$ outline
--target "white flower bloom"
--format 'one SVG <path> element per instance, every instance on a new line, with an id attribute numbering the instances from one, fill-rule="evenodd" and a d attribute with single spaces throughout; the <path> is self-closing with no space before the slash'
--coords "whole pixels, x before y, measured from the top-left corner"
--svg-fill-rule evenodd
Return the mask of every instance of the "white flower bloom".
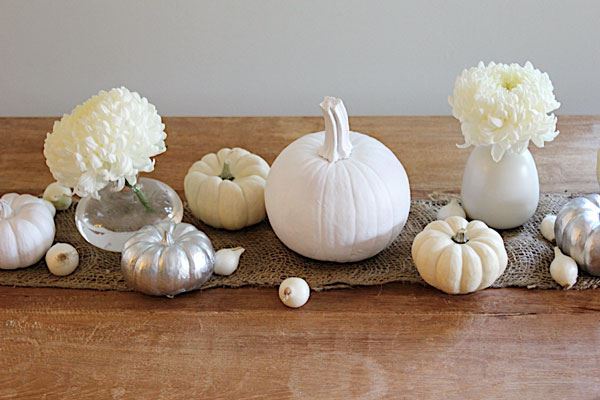
<path id="1" fill-rule="evenodd" d="M 468 147 L 472 145 L 490 145 L 493 160 L 500 161 L 506 151 L 519 153 L 525 150 L 531 140 L 537 147 L 543 147 L 545 141 L 552 141 L 559 133 L 556 129 L 557 119 L 554 114 L 549 114 L 560 106 L 553 93 L 553 86 L 547 74 L 535 69 L 529 61 L 523 66 L 516 64 L 496 64 L 492 62 L 486 67 L 481 61 L 478 66 L 464 70 L 456 80 L 453 95 L 448 100 L 453 109 L 453 115 L 460 121 L 465 143 L 458 147 Z"/>
<path id="2" fill-rule="evenodd" d="M 111 182 L 115 182 L 120 190 L 126 182 L 135 186 L 138 172 L 151 172 L 154 168 L 154 161 L 150 158 L 166 151 L 164 125 L 155 107 L 137 93 L 122 87 L 100 92 L 54 123 L 53 132 L 47 134 L 44 147 L 46 162 L 53 176 L 60 184 L 74 189 L 75 193 L 80 196 L 98 196 L 98 192 Z"/>

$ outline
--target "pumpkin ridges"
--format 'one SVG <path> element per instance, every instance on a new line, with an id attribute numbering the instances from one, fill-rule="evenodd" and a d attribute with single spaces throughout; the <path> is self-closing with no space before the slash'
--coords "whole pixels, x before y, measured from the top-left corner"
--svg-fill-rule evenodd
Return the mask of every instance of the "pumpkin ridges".
<path id="1" fill-rule="evenodd" d="M 585 263 L 583 269 L 597 276 L 600 269 L 599 261 L 600 259 L 600 225 L 597 225 L 588 236 L 585 242 L 584 251 L 584 261 Z"/>
<path id="2" fill-rule="evenodd" d="M 352 204 L 353 210 L 352 214 L 357 214 L 357 210 L 355 204 L 355 193 L 353 182 L 350 176 L 348 169 L 348 163 L 341 163 L 342 168 L 345 172 L 346 176 L 346 180 L 348 183 L 350 189 L 349 191 L 352 197 L 352 198 L 349 204 Z M 352 245 L 350 246 L 349 255 L 350 260 L 355 256 L 354 251 L 355 246 L 357 239 L 358 230 L 357 229 L 357 222 L 360 216 L 356 215 L 356 218 L 354 218 L 352 231 L 353 233 Z"/>
<path id="3" fill-rule="evenodd" d="M 0 241 L 0 254 L 4 257 L 10 257 L 10 259 L 3 259 L 4 262 L 2 266 L 3 269 L 17 269 L 19 265 L 21 265 L 19 251 L 13 251 L 18 245 L 16 236 L 14 229 L 9 220 L 0 220 L 0 233 L 5 233 Z"/>
<path id="4" fill-rule="evenodd" d="M 209 176 L 199 185 L 197 195 L 195 198 L 198 209 L 198 217 L 207 224 L 220 229 L 222 226 L 219 213 L 219 202 L 220 190 L 219 188 L 222 181 L 219 177 L 213 176 Z"/>
<path id="5" fill-rule="evenodd" d="M 423 266 L 433 265 L 433 266 L 437 265 L 438 260 L 441 254 L 441 250 L 443 249 L 452 243 L 451 239 L 446 236 L 437 237 L 435 236 L 426 236 L 421 246 L 422 249 L 429 249 L 426 251 L 420 251 L 416 253 L 415 263 L 420 274 L 427 283 L 432 284 L 436 281 L 436 275 L 437 273 L 436 268 L 420 268 Z"/>
<path id="6" fill-rule="evenodd" d="M 190 168 L 188 170 L 188 174 L 197 173 L 205 175 L 215 175 L 214 173 L 214 169 L 207 163 L 203 160 L 199 160 L 199 161 L 194 162 Z"/>
<path id="7" fill-rule="evenodd" d="M 28 221 L 38 230 L 44 239 L 44 243 L 48 248 L 52 245 L 55 234 L 55 229 L 54 218 L 48 209 L 44 205 L 43 209 L 47 212 L 47 217 L 53 222 L 50 224 L 39 224 L 39 215 L 35 215 L 35 213 L 40 212 L 41 208 L 39 203 L 25 203 L 24 205 L 17 209 L 15 216 Z"/>
<path id="8" fill-rule="evenodd" d="M 128 269 L 129 273 L 124 273 L 125 276 L 129 276 L 131 280 L 130 285 L 133 287 L 137 287 L 141 285 L 147 285 L 146 279 L 143 272 L 150 265 L 152 260 L 151 257 L 157 244 L 149 242 L 137 242 L 140 243 L 146 243 L 149 245 L 143 249 L 136 259 L 134 264 L 133 269 Z M 124 259 L 125 251 L 122 254 L 122 259 Z M 128 250 L 129 245 L 128 247 L 124 250 Z M 132 250 L 131 251 L 135 254 L 136 253 Z"/>
<path id="9" fill-rule="evenodd" d="M 580 265 L 584 265 L 584 254 L 583 252 L 585 243 L 581 244 L 580 237 L 588 237 L 595 227 L 599 225 L 599 221 L 593 221 L 589 223 L 585 220 L 586 215 L 588 211 L 584 212 L 576 213 L 572 219 L 566 224 L 563 230 L 569 250 L 569 255 Z"/>
<path id="10" fill-rule="evenodd" d="M 131 244 L 123 250 L 122 255 L 122 259 L 126 259 L 131 260 L 132 258 L 128 253 L 142 253 L 149 249 L 149 248 L 153 246 L 153 243 L 144 241 L 139 241 Z M 136 263 L 132 269 L 130 265 L 130 267 L 126 269 L 122 269 L 125 279 L 131 286 L 135 286 L 137 284 L 136 279 L 138 271 Z"/>
<path id="11" fill-rule="evenodd" d="M 264 195 L 264 188 L 266 184 L 266 180 L 263 178 L 256 175 L 252 175 L 250 176 L 241 178 L 237 183 L 240 187 L 244 196 L 248 218 L 247 219 L 246 226 L 253 225 L 261 221 L 265 218 L 266 214 L 264 203 L 262 207 L 251 207 L 248 205 L 260 200 Z"/>
<path id="12" fill-rule="evenodd" d="M 245 213 L 246 217 L 244 222 L 240 229 L 244 227 L 244 226 L 248 226 L 251 225 L 249 221 L 250 221 L 250 214 L 251 210 L 249 208 L 248 203 L 248 197 L 247 197 L 245 192 L 243 186 L 238 183 L 240 182 L 236 182 L 238 186 L 240 197 L 241 195 L 241 206 L 243 209 Z"/>
<path id="13" fill-rule="evenodd" d="M 237 147 L 232 149 L 231 149 L 224 159 L 224 163 L 227 162 L 231 165 L 232 170 L 239 170 L 240 168 L 239 163 L 247 157 L 253 153 L 241 148 Z"/>
<path id="14" fill-rule="evenodd" d="M 455 294 L 459 292 L 462 273 L 462 252 L 459 244 L 452 243 L 444 248 L 441 252 L 435 264 L 435 270 L 436 282 L 440 289 L 448 293 Z"/>
<path id="15" fill-rule="evenodd" d="M 426 228 L 420 232 L 416 235 L 411 249 L 412 253 L 413 260 L 415 260 L 419 251 L 425 242 L 427 240 L 431 238 L 442 239 L 446 239 L 450 237 L 446 234 L 439 231 L 431 230 Z"/>
<path id="16" fill-rule="evenodd" d="M 365 172 L 352 163 L 343 163 L 344 167 L 348 173 L 347 177 L 350 184 L 354 196 L 355 187 L 351 178 L 348 169 L 350 166 L 362 179 L 362 183 L 366 188 L 371 181 Z M 371 221 L 375 221 L 375 233 L 380 232 L 386 227 L 380 222 L 380 217 L 376 211 L 377 208 L 367 207 L 367 216 L 362 220 Z M 355 234 L 351 252 L 350 253 L 350 258 L 352 258 L 359 255 L 354 253 L 354 248 L 357 241 L 357 236 L 358 228 L 357 226 L 359 215 L 354 218 L 354 228 Z M 368 195 L 370 204 L 377 204 L 378 200 L 374 193 L 376 189 L 374 190 L 369 190 L 365 191 Z M 371 241 L 374 245 L 378 238 L 378 236 L 370 231 L 366 234 L 373 237 Z M 388 199 L 387 207 L 391 206 L 391 200 Z M 354 197 L 352 203 L 356 213 L 356 208 L 354 204 Z M 386 242 L 389 243 L 389 236 Z M 393 232 L 390 230 L 390 236 Z"/>
<path id="17" fill-rule="evenodd" d="M 236 165 L 236 178 L 249 176 L 253 175 L 257 175 L 265 179 L 267 178 L 269 167 L 268 163 L 261 157 L 255 154 L 249 153 L 239 159 Z"/>
<path id="18" fill-rule="evenodd" d="M 498 272 L 501 268 L 500 261 L 498 258 L 497 254 L 491 247 L 486 244 L 480 243 L 473 241 L 468 244 L 477 254 L 482 262 L 481 262 L 482 268 L 482 280 L 477 290 L 490 286 L 499 276 Z M 487 262 L 483 262 L 484 258 Z"/>
<path id="19" fill-rule="evenodd" d="M 469 293 L 477 290 L 480 286 L 482 282 L 483 276 L 482 260 L 471 246 L 467 245 L 463 245 L 461 248 L 463 255 L 463 271 L 460 288 L 462 293 Z"/>
<path id="20" fill-rule="evenodd" d="M 324 230 L 323 215 L 325 196 L 327 187 L 327 183 L 329 178 L 329 171 L 326 171 L 325 176 L 323 183 L 320 188 L 320 196 L 320 200 L 318 209 L 317 228 L 316 232 L 318 236 L 318 241 L 319 245 L 316 250 L 316 255 L 315 253 L 314 258 L 321 259 L 323 251 Z M 329 169 L 330 165 L 327 164 L 322 168 Z"/>
<path id="21" fill-rule="evenodd" d="M 232 230 L 241 229 L 247 220 L 247 213 L 246 204 L 243 197 L 243 193 L 240 186 L 230 181 L 222 181 L 218 187 L 218 199 L 217 203 L 218 209 L 218 213 L 220 225 L 226 229 Z"/>
<path id="22" fill-rule="evenodd" d="M 202 205 L 200 201 L 201 199 L 200 193 L 202 185 L 207 178 L 208 180 L 208 175 L 200 172 L 191 172 L 193 173 L 188 173 L 184 179 L 184 192 L 189 205 L 192 210 L 194 214 L 201 214 L 201 209 Z"/>
<path id="23" fill-rule="evenodd" d="M 452 236 L 457 233 L 456 232 L 446 221 L 441 220 L 437 220 L 429 223 L 424 229 L 424 231 L 426 230 L 430 230 L 442 233 L 442 234 L 450 236 Z"/>
<path id="24" fill-rule="evenodd" d="M 191 267 L 186 253 L 180 248 L 178 244 L 172 244 L 174 245 L 166 246 L 162 245 L 158 264 L 159 268 L 159 272 L 157 275 L 157 281 L 155 285 L 160 293 L 169 293 L 173 295 L 178 294 L 188 289 L 192 275 L 191 274 Z M 177 279 L 168 279 L 170 277 L 169 271 L 173 270 L 177 270 Z M 179 284 L 179 279 L 187 280 L 186 281 L 182 288 Z M 166 279 L 159 279 L 159 277 L 166 278 Z"/>
<path id="25" fill-rule="evenodd" d="M 384 219 L 384 224 L 380 224 L 379 217 L 377 220 L 377 233 L 384 229 L 389 233 L 385 247 L 390 245 L 400 232 L 396 227 L 401 224 L 403 228 L 403 225 L 401 221 L 396 221 L 397 217 L 396 212 L 396 206 L 392 200 L 392 195 L 387 184 L 376 172 L 373 167 L 353 157 L 352 160 L 356 163 L 367 169 L 379 184 L 379 188 L 373 189 L 370 193 L 375 193 L 382 187 L 384 188 L 386 196 L 381 196 L 381 198 L 385 197 L 386 201 L 385 207 L 391 210 L 392 216 L 389 221 Z M 365 171 L 359 168 L 354 168 L 363 176 L 367 182 L 372 182 L 367 177 Z M 391 224 L 390 229 L 386 229 L 388 223 Z"/>
<path id="26" fill-rule="evenodd" d="M 467 221 L 463 218 L 458 216 L 452 216 L 443 221 L 448 224 L 452 232 L 453 237 L 459 230 L 467 230 L 468 225 Z"/>
<path id="27" fill-rule="evenodd" d="M 507 265 L 508 261 L 508 257 L 504 246 L 504 242 L 502 238 L 498 233 L 494 231 L 490 231 L 484 235 L 480 235 L 473 240 L 473 243 L 479 243 L 483 245 L 487 246 L 497 255 L 499 269 L 498 270 L 498 276 L 502 275 Z M 493 232 L 496 235 L 492 235 Z"/>
<path id="28" fill-rule="evenodd" d="M 200 161 L 205 163 L 206 165 L 210 167 L 212 172 L 211 175 L 216 176 L 220 174 L 222 169 L 222 163 L 219 159 L 217 155 L 214 153 L 209 153 L 202 157 Z"/>
<path id="29" fill-rule="evenodd" d="M 29 266 L 34 264 L 42 258 L 53 242 L 48 243 L 47 237 L 44 234 L 33 222 L 25 219 L 15 218 L 11 218 L 9 222 L 16 240 L 17 246 L 20 250 L 18 259 L 20 265 L 25 265 Z M 25 236 L 22 232 L 27 232 Z"/>

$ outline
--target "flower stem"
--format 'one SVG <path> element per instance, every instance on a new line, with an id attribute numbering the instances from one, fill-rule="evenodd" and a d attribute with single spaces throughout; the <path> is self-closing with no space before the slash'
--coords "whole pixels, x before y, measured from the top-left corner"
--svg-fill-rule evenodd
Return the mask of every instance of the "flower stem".
<path id="1" fill-rule="evenodd" d="M 131 185 L 127 182 L 127 186 L 129 186 L 135 194 L 146 210 L 146 211 L 150 212 L 154 211 L 148 199 L 145 194 L 142 190 L 139 184 Z"/>

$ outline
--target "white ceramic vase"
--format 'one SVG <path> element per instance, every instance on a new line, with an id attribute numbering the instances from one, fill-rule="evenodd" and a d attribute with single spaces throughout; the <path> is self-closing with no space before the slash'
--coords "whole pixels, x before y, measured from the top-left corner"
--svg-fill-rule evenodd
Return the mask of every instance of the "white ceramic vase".
<path id="1" fill-rule="evenodd" d="M 465 167 L 462 185 L 462 200 L 464 208 L 469 218 L 484 221 L 488 226 L 498 229 L 508 229 L 517 227 L 523 224 L 535 213 L 539 200 L 539 180 L 536 165 L 531 153 L 527 149 L 521 153 L 506 152 L 498 163 L 492 159 L 490 146 L 478 146 L 472 150 Z"/>

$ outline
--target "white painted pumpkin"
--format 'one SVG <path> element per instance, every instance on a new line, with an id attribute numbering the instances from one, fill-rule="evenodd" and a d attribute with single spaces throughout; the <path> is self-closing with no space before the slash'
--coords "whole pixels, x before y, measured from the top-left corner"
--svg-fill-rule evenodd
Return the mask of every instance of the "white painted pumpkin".
<path id="1" fill-rule="evenodd" d="M 387 247 L 398 235 L 406 222 L 410 206 L 410 192 L 408 178 L 402 165 L 390 149 L 377 140 L 361 133 L 349 131 L 348 115 L 341 99 L 326 97 L 321 106 L 325 120 L 325 131 L 306 135 L 298 139 L 285 148 L 272 165 L 265 191 L 266 208 L 270 223 L 280 240 L 289 248 L 307 257 L 319 260 L 342 262 L 358 261 L 371 257 Z"/>
<path id="2" fill-rule="evenodd" d="M 508 260 L 502 237 L 495 231 L 479 220 L 468 222 L 464 218 L 457 216 L 452 216 L 443 221 L 435 221 L 430 223 L 415 238 L 412 245 L 412 258 L 421 277 L 429 284 L 449 294 L 465 294 L 489 287 L 505 270 Z"/>
<path id="3" fill-rule="evenodd" d="M 55 225 L 52 212 L 44 200 L 27 194 L 20 195 L 15 193 L 9 193 L 0 197 L 0 269 L 15 269 L 31 266 L 40 260 L 51 246 L 55 235 Z"/>
<path id="4" fill-rule="evenodd" d="M 241 148 L 224 148 L 215 153 L 208 154 L 191 166 L 184 180 L 184 188 L 187 201 L 192 213 L 206 224 L 218 228 L 224 228 L 230 230 L 237 230 L 257 223 L 265 219 L 264 190 L 269 169 L 269 165 L 264 159 Z"/>

